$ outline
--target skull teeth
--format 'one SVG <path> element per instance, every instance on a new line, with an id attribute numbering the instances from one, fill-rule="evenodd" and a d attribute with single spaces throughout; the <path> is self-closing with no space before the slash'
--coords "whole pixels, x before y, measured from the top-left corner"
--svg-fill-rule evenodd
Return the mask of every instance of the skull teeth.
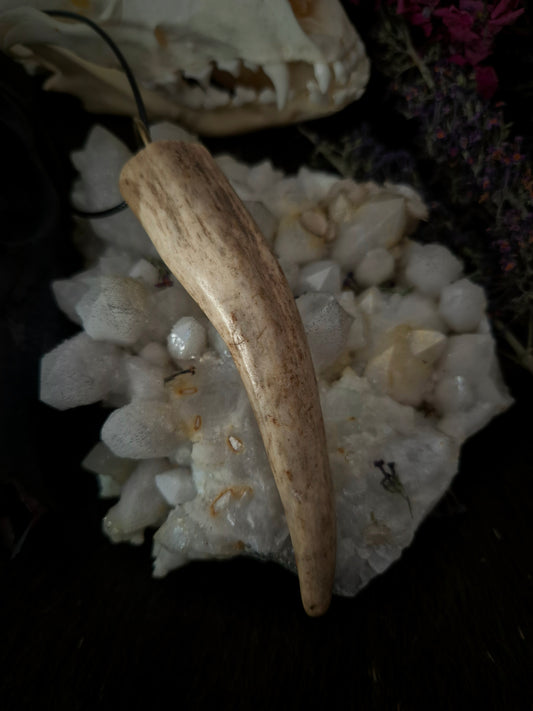
<path id="1" fill-rule="evenodd" d="M 237 85 L 231 102 L 233 106 L 239 106 L 255 102 L 258 97 L 257 93 L 253 88 Z"/>
<path id="2" fill-rule="evenodd" d="M 204 108 L 209 109 L 213 109 L 221 107 L 226 105 L 230 102 L 230 97 L 229 93 L 223 90 L 213 87 L 209 87 L 205 94 Z"/>
<path id="3" fill-rule="evenodd" d="M 227 106 L 239 107 L 254 103 L 258 103 L 265 106 L 275 104 L 278 110 L 283 110 L 293 93 L 290 86 L 290 70 L 288 65 L 282 62 L 263 66 L 245 60 L 236 59 L 211 62 L 205 66 L 186 70 L 183 75 L 186 80 L 197 82 L 196 86 L 183 86 L 182 102 L 191 109 L 204 109 L 211 110 Z M 358 59 L 357 53 L 353 50 L 342 59 L 329 63 L 315 63 L 312 67 L 313 73 L 306 83 L 306 89 L 312 103 L 323 103 L 328 94 L 332 89 L 332 99 L 337 105 L 343 102 L 349 93 L 348 85 Z M 251 87 L 239 84 L 238 80 L 243 67 L 254 72 L 263 72 L 272 82 L 273 88 L 267 87 L 257 90 Z M 215 69 L 232 75 L 236 79 L 235 86 L 227 88 L 212 85 L 212 74 Z"/>
<path id="4" fill-rule="evenodd" d="M 272 104 L 276 102 L 276 95 L 273 89 L 267 88 L 261 91 L 258 96 L 258 100 L 260 104 L 266 105 L 268 104 Z"/>
<path id="5" fill-rule="evenodd" d="M 314 66 L 314 72 L 315 76 L 319 89 L 322 94 L 326 94 L 329 88 L 331 80 L 331 71 L 329 66 L 325 63 L 315 63 Z"/>
<path id="6" fill-rule="evenodd" d="M 336 82 L 341 84 L 345 84 L 347 80 L 348 76 L 344 63 L 340 61 L 335 61 L 333 64 L 333 70 Z"/>
<path id="7" fill-rule="evenodd" d="M 286 105 L 289 93 L 289 74 L 287 65 L 283 63 L 278 63 L 274 64 L 264 65 L 263 70 L 273 83 L 276 94 L 276 102 L 278 110 L 282 110 Z"/>

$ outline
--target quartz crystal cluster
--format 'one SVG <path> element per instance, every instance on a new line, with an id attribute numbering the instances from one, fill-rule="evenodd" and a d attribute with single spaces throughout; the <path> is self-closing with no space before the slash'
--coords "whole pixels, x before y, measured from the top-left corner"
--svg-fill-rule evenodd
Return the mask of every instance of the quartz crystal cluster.
<path id="1" fill-rule="evenodd" d="M 457 470 L 460 445 L 512 402 L 501 379 L 482 289 L 463 275 L 462 263 L 444 246 L 415 242 L 417 221 L 428 218 L 420 197 L 406 185 L 358 183 L 302 168 L 296 176 L 286 176 L 267 161 L 250 167 L 226 155 L 216 159 L 276 255 L 292 289 L 306 331 L 318 379 L 334 487 L 337 516 L 336 593 L 350 596 L 397 559 L 412 539 L 420 522 L 444 493 Z M 201 311 L 163 265 L 139 223 L 128 210 L 104 220 L 93 220 L 84 247 L 89 260 L 87 270 L 52 285 L 58 304 L 84 330 L 43 357 L 41 375 L 41 399 L 59 410 L 101 401 L 109 410 L 99 441 L 84 459 L 84 466 L 99 477 L 102 497 L 119 497 L 106 514 L 103 528 L 112 541 L 142 542 L 146 529 L 153 529 L 154 574 L 160 577 L 194 559 L 221 558 L 243 554 L 276 561 L 295 570 L 294 558 L 281 503 L 248 399 L 227 347 Z M 72 160 L 81 174 L 72 197 L 86 209 L 102 209 L 118 200 L 118 172 L 130 153 L 117 139 L 99 126 Z M 189 138 L 176 126 L 161 124 L 153 129 L 154 138 Z"/>

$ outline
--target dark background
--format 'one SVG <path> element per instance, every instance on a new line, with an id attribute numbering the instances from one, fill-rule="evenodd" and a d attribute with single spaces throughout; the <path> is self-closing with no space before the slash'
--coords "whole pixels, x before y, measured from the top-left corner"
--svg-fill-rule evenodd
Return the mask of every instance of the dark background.
<path id="1" fill-rule="evenodd" d="M 454 486 L 419 530 L 415 540 L 400 561 L 353 599 L 335 598 L 325 618 L 309 620 L 300 606 L 297 578 L 274 565 L 245 560 L 216 563 L 194 563 L 161 581 L 151 579 L 150 540 L 139 549 L 126 545 L 114 546 L 101 534 L 101 519 L 108 505 L 98 500 L 95 481 L 78 464 L 96 441 L 106 413 L 97 405 L 60 413 L 38 402 L 38 367 L 40 356 L 77 330 L 56 308 L 50 290 L 50 280 L 70 275 L 83 265 L 72 243 L 68 195 L 73 173 L 68 156 L 71 149 L 81 146 L 94 117 L 87 116 L 73 98 L 41 93 L 39 83 L 0 55 L 0 143 L 2 159 L 0 249 L 0 532 L 3 545 L 0 573 L 0 707 L 3 711 L 25 709 L 149 708 L 165 701 L 179 708 L 304 708 L 313 702 L 319 708 L 368 709 L 533 709 L 533 497 L 531 439 L 532 375 L 504 359 L 501 366 L 517 403 L 466 444 Z M 310 145 L 293 127 L 208 143 L 213 150 L 230 149 L 252 161 L 268 156 L 288 170 L 297 168 L 310 154 Z M 320 124 L 335 137 L 340 129 L 363 118 L 383 123 L 383 114 L 374 114 L 380 86 L 373 78 L 365 101 Z M 128 121 L 111 117 L 99 117 L 106 126 L 132 140 Z"/>

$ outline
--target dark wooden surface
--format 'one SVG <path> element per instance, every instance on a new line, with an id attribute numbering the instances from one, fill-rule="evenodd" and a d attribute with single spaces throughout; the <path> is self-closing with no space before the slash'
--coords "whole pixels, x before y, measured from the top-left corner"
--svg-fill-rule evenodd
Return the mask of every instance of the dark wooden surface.
<path id="1" fill-rule="evenodd" d="M 261 709 L 318 707 L 336 709 L 533 709 L 533 489 L 531 443 L 532 377 L 509 363 L 502 364 L 517 404 L 464 446 L 460 471 L 450 492 L 424 524 L 400 561 L 353 599 L 335 599 L 325 618 L 308 619 L 301 608 L 296 577 L 275 566 L 248 560 L 192 564 L 159 582 L 150 578 L 150 542 L 139 548 L 111 545 L 101 534 L 100 522 L 106 506 L 97 500 L 95 482 L 78 464 L 96 440 L 105 414 L 97 405 L 61 414 L 37 402 L 39 356 L 76 330 L 56 309 L 49 290 L 50 279 L 70 274 L 81 264 L 71 242 L 67 195 L 72 174 L 67 151 L 81 142 L 91 119 L 68 97 L 44 96 L 17 69 L 1 61 L 2 234 L 0 282 L 1 314 L 1 441 L 0 520 L 10 520 L 18 536 L 35 519 L 17 556 L 3 555 L 0 582 L 0 710 L 153 708 L 166 702 L 177 708 Z M 280 130 L 244 139 L 251 160 L 287 135 Z M 106 119 L 112 127 L 123 121 Z"/>

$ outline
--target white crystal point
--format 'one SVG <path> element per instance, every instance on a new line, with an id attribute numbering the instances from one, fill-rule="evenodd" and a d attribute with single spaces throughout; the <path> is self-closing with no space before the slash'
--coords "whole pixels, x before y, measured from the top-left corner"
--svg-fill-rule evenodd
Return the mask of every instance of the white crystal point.
<path id="1" fill-rule="evenodd" d="M 416 288 L 423 294 L 433 297 L 437 297 L 445 286 L 458 279 L 462 270 L 462 263 L 446 247 L 436 244 L 421 245 L 416 243 L 410 243 L 407 260 L 405 267 L 405 279 L 407 284 Z"/>
<path id="2" fill-rule="evenodd" d="M 493 415 L 501 411 L 512 404 L 512 400 L 501 378 L 496 353 L 496 343 L 490 334 L 465 334 L 450 337 L 448 346 L 442 358 L 439 362 L 436 376 L 459 375 L 468 377 L 471 386 L 475 389 L 478 399 L 491 403 L 494 407 Z"/>
<path id="3" fill-rule="evenodd" d="M 296 301 L 308 340 L 309 345 L 316 370 L 320 371 L 334 363 L 340 356 L 345 346 L 352 320 L 348 314 L 344 311 L 333 295 L 321 293 L 310 293 L 300 296 Z"/>
<path id="4" fill-rule="evenodd" d="M 154 287 L 159 281 L 159 271 L 154 265 L 145 258 L 142 258 L 134 264 L 129 273 L 129 276 L 142 282 L 146 287 Z"/>
<path id="5" fill-rule="evenodd" d="M 102 442 L 98 442 L 90 451 L 82 462 L 82 466 L 86 469 L 102 476 L 112 478 L 119 486 L 125 483 L 138 463 L 136 460 L 126 458 L 118 457 Z"/>
<path id="6" fill-rule="evenodd" d="M 410 293 L 400 299 L 395 316 L 396 323 L 405 323 L 416 329 L 425 329 L 443 332 L 446 332 L 446 326 L 440 315 L 434 300 L 416 292 Z"/>
<path id="7" fill-rule="evenodd" d="M 82 297 L 75 309 L 81 318 L 86 332 L 93 338 L 97 340 L 103 340 L 120 345 L 132 345 L 140 336 L 147 322 L 148 295 L 145 288 L 139 281 L 126 277 L 114 277 L 100 276 Z"/>
<path id="8" fill-rule="evenodd" d="M 41 401 L 58 409 L 63 410 L 97 402 L 103 399 L 112 388 L 121 358 L 121 352 L 113 345 L 94 341 L 85 333 L 81 333 L 61 344 L 44 356 L 41 362 L 40 385 L 40 397 Z"/>
<path id="9" fill-rule="evenodd" d="M 137 465 L 137 461 L 131 459 L 121 458 L 113 454 L 103 442 L 98 442 L 87 455 L 82 462 L 82 467 L 92 472 L 97 476 L 99 489 L 99 494 L 101 498 L 114 498 L 120 496 L 123 484 L 129 477 Z"/>
<path id="10" fill-rule="evenodd" d="M 124 249 L 131 250 L 134 256 L 144 256 L 150 258 L 158 258 L 157 252 L 142 226 L 130 210 L 123 210 L 105 219 L 97 218 L 90 220 L 91 229 L 100 239 L 114 246 Z"/>
<path id="11" fill-rule="evenodd" d="M 72 153 L 72 161 L 80 176 L 74 187 L 72 196 L 73 202 L 78 208 L 89 211 L 103 210 L 122 201 L 118 185 L 118 179 L 123 166 L 131 156 L 129 149 L 115 136 L 100 125 L 95 125 L 90 131 L 83 148 Z"/>
<path id="12" fill-rule="evenodd" d="M 175 323 L 170 332 L 167 339 L 167 345 L 169 353 L 174 361 L 194 359 L 199 358 L 205 350 L 207 342 L 206 328 L 193 317 L 183 317 Z"/>
<path id="13" fill-rule="evenodd" d="M 52 283 L 52 289 L 56 303 L 63 312 L 75 323 L 81 324 L 81 319 L 76 310 L 77 305 L 88 288 L 87 282 L 80 278 L 57 280 Z"/>
<path id="14" fill-rule="evenodd" d="M 192 316 L 198 320 L 203 318 L 202 312 L 186 291 L 179 283 L 172 281 L 172 286 L 165 286 L 152 290 L 149 295 L 149 309 L 151 316 L 143 333 L 147 341 L 155 341 L 164 342 L 176 321 L 185 316 Z"/>
<path id="15" fill-rule="evenodd" d="M 151 526 L 161 525 L 168 511 L 168 505 L 156 485 L 155 476 L 164 469 L 166 464 L 165 459 L 158 459 L 139 463 L 122 488 L 119 501 L 109 510 L 104 519 L 103 528 L 113 542 L 120 542 L 126 540 L 135 543 L 141 543 L 144 537 L 144 529 Z"/>
<path id="16" fill-rule="evenodd" d="M 166 403 L 147 400 L 137 400 L 112 412 L 104 424 L 101 432 L 102 440 L 116 456 L 138 459 L 145 459 L 169 456 L 176 448 L 178 443 L 173 416 L 172 408 Z"/>
<path id="17" fill-rule="evenodd" d="M 357 184 L 347 178 L 343 180 L 337 180 L 330 188 L 328 196 L 328 214 L 331 219 L 338 224 L 348 223 L 353 217 L 357 208 L 367 201 L 369 197 L 369 184 Z"/>
<path id="18" fill-rule="evenodd" d="M 275 234 L 277 226 L 277 221 L 274 216 L 262 202 L 256 200 L 252 201 L 244 201 L 247 210 L 260 230 L 265 239 L 269 245 L 273 244 Z"/>
<path id="19" fill-rule="evenodd" d="M 416 528 L 427 510 L 433 506 L 443 493 L 456 470 L 458 449 L 451 439 L 427 425 L 425 419 L 411 407 L 401 405 L 389 397 L 376 392 L 368 381 L 347 368 L 340 379 L 329 388 L 322 398 L 330 454 L 335 478 L 339 541 L 337 560 L 337 592 L 347 595 L 358 589 L 399 557 L 402 548 L 410 544 Z M 383 474 L 375 465 L 376 459 L 394 463 L 399 487 L 394 494 L 383 489 Z"/>
<path id="20" fill-rule="evenodd" d="M 321 260 L 305 266 L 300 270 L 299 289 L 302 293 L 309 291 L 336 293 L 340 291 L 341 287 L 341 274 L 339 265 L 331 260 Z"/>
<path id="21" fill-rule="evenodd" d="M 434 331 L 423 329 L 418 329 L 410 332 L 408 336 L 409 347 L 413 355 L 424 363 L 433 364 L 443 353 L 446 347 L 447 339 L 445 335 L 438 331 Z"/>
<path id="22" fill-rule="evenodd" d="M 490 335 L 482 334 L 463 334 L 449 336 L 446 350 L 439 364 L 436 372 L 437 376 L 461 375 L 467 377 L 472 384 L 484 377 L 494 368 L 495 360 L 494 342 Z"/>
<path id="23" fill-rule="evenodd" d="M 260 205 L 267 209 L 265 204 L 263 203 L 262 196 L 277 184 L 281 175 L 280 171 L 275 169 L 270 160 L 264 160 L 249 169 L 246 179 L 247 187 L 252 189 L 257 198 L 254 202 L 256 203 L 256 207 Z"/>
<path id="24" fill-rule="evenodd" d="M 300 221 L 303 227 L 314 234 L 322 237 L 327 236 L 329 225 L 327 218 L 323 211 L 315 210 L 305 210 L 300 217 Z"/>
<path id="25" fill-rule="evenodd" d="M 461 442 L 486 424 L 490 419 L 510 406 L 512 400 L 501 380 L 496 357 L 494 339 L 488 334 L 464 334 L 450 337 L 445 351 L 438 364 L 435 374 L 437 382 L 433 396 L 436 405 L 444 415 L 439 424 L 439 429 Z"/>
<path id="26" fill-rule="evenodd" d="M 118 181 L 122 168 L 131 156 L 129 149 L 111 133 L 97 124 L 90 132 L 83 149 L 72 154 L 72 160 L 80 175 L 75 184 L 72 193 L 73 204 L 84 211 L 96 211 L 106 209 L 121 202 L 122 198 L 118 186 Z M 148 256 L 156 256 L 156 251 L 139 222 L 129 210 L 124 210 L 108 218 L 91 220 L 91 226 L 97 236 L 105 241 Z"/>
<path id="27" fill-rule="evenodd" d="M 438 411 L 444 414 L 470 410 L 475 405 L 475 394 L 474 390 L 469 383 L 468 379 L 460 375 L 444 377 L 438 382 L 433 393 L 432 400 Z"/>
<path id="28" fill-rule="evenodd" d="M 178 467 L 190 468 L 191 462 L 192 446 L 192 442 L 188 440 L 179 443 L 177 448 L 169 458 L 173 464 L 174 462 Z"/>
<path id="29" fill-rule="evenodd" d="M 358 301 L 358 307 L 363 313 L 369 317 L 371 317 L 379 313 L 383 309 L 384 303 L 383 294 L 375 287 L 370 287 L 359 296 Z"/>
<path id="30" fill-rule="evenodd" d="M 327 246 L 324 238 L 312 233 L 303 226 L 298 216 L 294 215 L 291 215 L 281 220 L 279 224 L 274 246 L 277 257 L 281 260 L 301 265 L 316 260 L 322 259 L 326 254 L 327 250 Z"/>
<path id="31" fill-rule="evenodd" d="M 387 335 L 383 342 L 384 349 L 369 361 L 365 370 L 365 377 L 380 391 L 388 395 L 400 403 L 416 407 L 420 405 L 428 389 L 429 381 L 432 370 L 430 360 L 421 357 L 413 352 L 412 343 L 413 330 L 408 326 L 404 325 L 397 327 Z M 414 337 L 415 349 L 417 340 L 421 340 L 420 335 Z"/>
<path id="32" fill-rule="evenodd" d="M 127 381 L 127 392 L 129 399 L 133 400 L 137 399 L 142 400 L 155 400 L 166 401 L 167 397 L 165 389 L 165 378 L 168 374 L 168 370 L 160 367 L 149 362 L 143 358 L 136 356 L 127 356 L 125 360 L 125 369 Z"/>
<path id="33" fill-rule="evenodd" d="M 99 495 L 101 499 L 116 498 L 120 497 L 122 485 L 120 484 L 111 477 L 95 473 L 96 478 L 97 478 Z"/>
<path id="34" fill-rule="evenodd" d="M 109 245 L 99 257 L 96 266 L 78 276 L 84 279 L 89 285 L 93 282 L 93 278 L 99 275 L 107 277 L 117 277 L 122 278 L 127 271 L 133 267 L 136 261 L 136 255 L 128 250 L 123 249 L 113 245 Z"/>
<path id="35" fill-rule="evenodd" d="M 184 467 L 180 467 L 175 469 L 169 470 L 156 475 L 155 482 L 158 489 L 169 505 L 174 506 L 182 504 L 195 498 L 197 492 L 191 474 L 190 470 Z"/>
<path id="36" fill-rule="evenodd" d="M 356 212 L 352 220 L 340 227 L 338 236 L 333 248 L 332 256 L 345 270 L 353 270 L 361 260 L 370 250 L 380 247 L 390 248 L 399 242 L 404 233 L 406 225 L 406 217 L 405 202 L 402 197 L 387 197 L 364 203 Z"/>
<path id="37" fill-rule="evenodd" d="M 458 334 L 477 330 L 485 311 L 487 302 L 483 289 L 468 279 L 461 279 L 443 288 L 439 305 L 439 312 L 449 327 Z"/>
<path id="38" fill-rule="evenodd" d="M 367 330 L 362 311 L 358 305 L 353 291 L 344 291 L 336 295 L 337 301 L 353 320 L 349 330 L 346 343 L 346 347 L 353 351 L 364 347 L 367 342 Z"/>
<path id="39" fill-rule="evenodd" d="M 170 571 L 175 570 L 187 564 L 189 560 L 186 554 L 171 552 L 156 540 L 154 540 L 153 547 L 153 555 L 154 559 L 153 564 L 153 578 L 164 578 Z"/>
<path id="40" fill-rule="evenodd" d="M 139 353 L 139 356 L 145 360 L 146 362 L 159 367 L 164 368 L 170 364 L 168 350 L 161 344 L 157 342 L 149 342 L 143 347 Z"/>
<path id="41" fill-rule="evenodd" d="M 273 63 L 264 65 L 263 70 L 272 82 L 276 93 L 276 102 L 278 110 L 282 110 L 285 106 L 287 102 L 289 91 L 289 76 L 287 64 L 281 63 Z"/>
<path id="42" fill-rule="evenodd" d="M 280 266 L 289 285 L 294 294 L 299 292 L 300 278 L 300 267 L 296 263 L 288 261 L 284 259 L 280 258 L 278 261 Z"/>
<path id="43" fill-rule="evenodd" d="M 363 287 L 368 287 L 374 285 L 378 285 L 386 281 L 392 277 L 394 270 L 394 258 L 388 249 L 379 247 L 369 251 L 357 266 L 355 272 L 356 281 Z"/>
<path id="44" fill-rule="evenodd" d="M 499 412 L 503 411 L 508 405 L 499 410 L 494 408 L 489 402 L 478 402 L 469 411 L 459 411 L 449 414 L 445 414 L 439 422 L 438 426 L 441 431 L 459 443 L 463 442 L 469 437 L 487 425 L 490 420 Z"/>

